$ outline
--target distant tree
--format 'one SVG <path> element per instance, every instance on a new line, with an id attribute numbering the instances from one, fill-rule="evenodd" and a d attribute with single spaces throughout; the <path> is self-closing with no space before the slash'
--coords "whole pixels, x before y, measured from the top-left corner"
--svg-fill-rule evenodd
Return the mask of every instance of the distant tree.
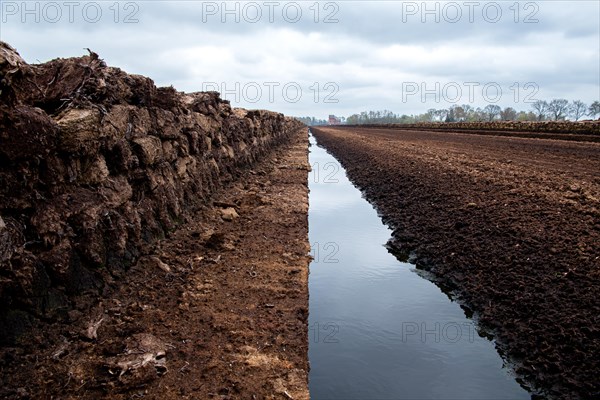
<path id="1" fill-rule="evenodd" d="M 546 117 L 549 110 L 549 106 L 547 102 L 540 100 L 536 100 L 531 106 L 535 113 L 537 121 L 542 121 Z"/>
<path id="2" fill-rule="evenodd" d="M 536 121 L 537 119 L 537 117 L 535 113 L 530 111 L 531 112 L 520 111 L 518 114 L 516 119 L 519 121 Z"/>
<path id="3" fill-rule="evenodd" d="M 464 121 L 475 121 L 477 118 L 477 110 L 472 107 L 472 106 L 468 104 L 464 104 L 460 107 L 462 107 L 464 111 Z"/>
<path id="4" fill-rule="evenodd" d="M 346 118 L 346 123 L 348 124 L 355 125 L 359 123 L 359 115 L 357 114 L 353 114 Z"/>
<path id="5" fill-rule="evenodd" d="M 326 125 L 328 121 L 317 119 L 314 117 L 297 117 L 295 118 L 308 126 L 322 125 Z"/>
<path id="6" fill-rule="evenodd" d="M 576 122 L 577 121 L 586 114 L 587 108 L 588 108 L 586 104 L 579 100 L 574 100 L 570 106 L 568 110 L 569 116 L 573 118 Z"/>
<path id="7" fill-rule="evenodd" d="M 413 115 L 409 116 L 405 114 L 404 114 L 400 117 L 399 118 L 399 123 L 412 123 L 416 122 L 416 119 Z"/>
<path id="8" fill-rule="evenodd" d="M 448 110 L 446 109 L 440 109 L 435 111 L 435 115 L 438 121 L 445 121 L 446 118 L 448 114 Z"/>
<path id="9" fill-rule="evenodd" d="M 385 110 L 380 113 L 380 123 L 396 123 L 398 119 L 397 115 L 391 111 L 389 110 Z"/>
<path id="10" fill-rule="evenodd" d="M 595 101 L 589 106 L 588 111 L 588 116 L 592 117 L 590 118 L 595 118 L 598 116 L 600 116 L 600 101 Z"/>
<path id="11" fill-rule="evenodd" d="M 502 111 L 501 107 L 495 104 L 488 104 L 484 109 L 483 111 L 487 120 L 489 121 L 493 121 Z"/>
<path id="12" fill-rule="evenodd" d="M 552 99 L 548 105 L 548 111 L 551 118 L 556 121 L 560 120 L 564 120 L 568 113 L 569 109 L 569 104 L 568 100 L 564 99 Z"/>
<path id="13" fill-rule="evenodd" d="M 340 118 L 343 123 L 356 125 L 365 124 L 381 124 L 404 123 L 411 123 L 415 122 L 415 117 L 406 115 L 399 116 L 390 110 L 378 110 L 376 111 L 373 110 L 369 111 L 364 111 L 359 114 L 352 114 L 346 118 L 342 117 Z"/>
<path id="14" fill-rule="evenodd" d="M 442 121 L 447 122 L 459 122 L 466 121 L 470 122 L 493 121 L 499 119 L 506 121 L 539 121 L 548 119 L 559 120 L 564 119 L 568 116 L 578 121 L 586 113 L 593 118 L 600 116 L 600 101 L 595 101 L 588 108 L 583 102 L 576 100 L 571 103 L 564 99 L 554 99 L 550 102 L 538 100 L 531 105 L 532 111 L 518 111 L 511 107 L 502 108 L 494 104 L 489 104 L 484 108 L 473 108 L 470 104 L 453 105 L 447 109 L 440 109 L 430 108 L 425 113 L 412 115 L 402 114 L 397 114 L 389 110 L 377 110 L 363 111 L 358 114 L 353 114 L 345 118 L 341 116 L 342 123 L 357 125 L 364 124 L 401 124 Z M 298 119 L 308 125 L 326 125 L 327 121 L 317 119 L 313 117 L 299 117 Z"/>
<path id="15" fill-rule="evenodd" d="M 466 118 L 466 113 L 464 107 L 458 105 L 454 105 L 449 109 L 452 113 L 453 119 L 458 122 L 463 122 Z"/>
<path id="16" fill-rule="evenodd" d="M 424 122 L 433 122 L 436 116 L 436 110 L 432 108 L 433 109 L 429 109 L 425 114 L 422 114 L 420 119 Z"/>
<path id="17" fill-rule="evenodd" d="M 500 112 L 500 116 L 501 120 L 506 121 L 512 121 L 516 120 L 517 116 L 517 112 L 514 108 L 510 107 L 506 107 L 505 109 Z"/>
<path id="18" fill-rule="evenodd" d="M 479 122 L 487 120 L 487 116 L 485 112 L 479 107 L 470 110 L 468 117 L 468 121 L 472 122 L 474 121 Z"/>
<path id="19" fill-rule="evenodd" d="M 456 122 L 456 117 L 454 111 L 455 111 L 454 107 L 450 107 L 447 111 L 446 117 L 444 121 L 445 122 L 449 123 L 450 122 Z"/>

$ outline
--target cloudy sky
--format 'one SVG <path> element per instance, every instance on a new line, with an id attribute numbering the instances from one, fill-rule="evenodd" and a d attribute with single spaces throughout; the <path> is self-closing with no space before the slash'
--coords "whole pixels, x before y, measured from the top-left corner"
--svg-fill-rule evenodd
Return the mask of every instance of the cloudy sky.
<path id="1" fill-rule="evenodd" d="M 0 39 L 16 48 L 28 63 L 43 62 L 54 58 L 83 55 L 87 46 L 95 51 L 110 65 L 150 77 L 160 86 L 172 86 L 181 91 L 219 90 L 235 106 L 276 110 L 290 115 L 326 118 L 329 113 L 344 116 L 362 111 L 388 109 L 400 114 L 422 113 L 430 108 L 444 108 L 456 103 L 482 107 L 490 103 L 528 111 L 532 100 L 558 98 L 579 99 L 588 104 L 600 98 L 600 2 L 596 1 L 406 1 L 179 1 L 1 1 Z"/>

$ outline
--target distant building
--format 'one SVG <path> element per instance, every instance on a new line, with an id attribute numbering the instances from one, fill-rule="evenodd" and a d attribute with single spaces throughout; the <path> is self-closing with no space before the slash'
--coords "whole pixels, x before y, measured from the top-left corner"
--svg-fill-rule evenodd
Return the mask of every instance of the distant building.
<path id="1" fill-rule="evenodd" d="M 328 124 L 331 125 L 340 125 L 342 120 L 334 115 L 329 115 Z"/>

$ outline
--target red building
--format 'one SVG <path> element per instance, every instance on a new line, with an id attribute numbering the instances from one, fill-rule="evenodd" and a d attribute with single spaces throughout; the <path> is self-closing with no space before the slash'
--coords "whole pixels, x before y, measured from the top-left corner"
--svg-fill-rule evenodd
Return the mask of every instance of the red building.
<path id="1" fill-rule="evenodd" d="M 341 122 L 340 118 L 339 118 L 334 115 L 329 115 L 328 124 L 331 125 L 340 125 L 341 123 Z"/>

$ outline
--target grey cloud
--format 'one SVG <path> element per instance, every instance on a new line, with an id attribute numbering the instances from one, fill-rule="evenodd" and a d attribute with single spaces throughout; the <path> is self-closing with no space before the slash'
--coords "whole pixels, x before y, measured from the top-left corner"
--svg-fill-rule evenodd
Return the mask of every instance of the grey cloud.
<path id="1" fill-rule="evenodd" d="M 397 112 L 421 112 L 431 105 L 419 103 L 404 104 L 398 100 L 403 82 L 498 82 L 505 88 L 513 82 L 536 82 L 540 88 L 540 96 L 576 98 L 589 102 L 600 97 L 599 66 L 600 31 L 598 21 L 599 3 L 590 1 L 520 2 L 520 23 L 514 23 L 510 8 L 515 2 L 499 2 L 504 14 L 498 23 L 487 22 L 479 15 L 472 24 L 465 15 L 458 23 L 421 22 L 419 14 L 403 18 L 402 12 L 409 2 L 364 1 L 338 2 L 337 23 L 323 24 L 327 2 L 320 2 L 319 23 L 314 22 L 313 2 L 302 2 L 303 17 L 296 23 L 286 22 L 279 13 L 271 24 L 265 16 L 257 23 L 221 23 L 219 16 L 209 16 L 204 22 L 202 14 L 202 2 L 186 2 L 138 1 L 137 23 L 125 25 L 123 9 L 116 24 L 108 8 L 113 2 L 100 3 L 107 10 L 100 22 L 92 24 L 79 19 L 73 23 L 23 23 L 11 18 L 0 27 L 0 38 L 14 45 L 29 62 L 85 54 L 85 46 L 97 51 L 110 65 L 116 65 L 129 72 L 147 75 L 160 85 L 173 85 L 180 90 L 200 90 L 204 82 L 219 82 L 231 86 L 237 83 L 277 81 L 282 84 L 293 81 L 303 85 L 305 92 L 303 99 L 296 104 L 280 98 L 273 103 L 263 100 L 256 103 L 240 102 L 244 106 L 274 109 L 296 115 L 312 115 L 323 117 L 330 113 L 348 114 L 368 109 L 387 108 Z M 333 81 L 339 86 L 338 103 L 315 102 L 309 88 L 315 81 L 321 85 Z M 538 23 L 522 24 L 526 4 L 536 4 Z"/>

